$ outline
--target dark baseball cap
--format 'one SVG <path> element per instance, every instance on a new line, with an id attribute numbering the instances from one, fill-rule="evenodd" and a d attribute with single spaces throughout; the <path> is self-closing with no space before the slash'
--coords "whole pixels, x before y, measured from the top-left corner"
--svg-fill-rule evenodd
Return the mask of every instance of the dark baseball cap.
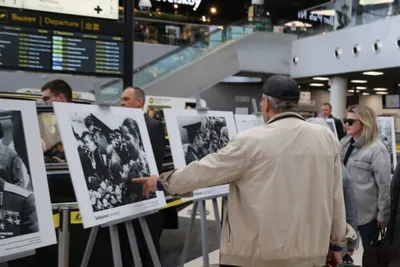
<path id="1" fill-rule="evenodd" d="M 284 75 L 274 75 L 266 80 L 262 88 L 261 93 L 265 95 L 283 100 L 300 100 L 300 91 L 297 82 L 292 78 L 288 76 Z"/>

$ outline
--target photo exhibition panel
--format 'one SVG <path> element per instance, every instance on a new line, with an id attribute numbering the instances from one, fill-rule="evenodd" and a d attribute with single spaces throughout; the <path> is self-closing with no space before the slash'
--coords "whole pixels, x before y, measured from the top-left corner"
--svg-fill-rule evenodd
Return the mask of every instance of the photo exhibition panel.
<path id="1" fill-rule="evenodd" d="M 25 252 L 56 243 L 56 239 L 44 159 L 41 147 L 41 139 L 35 103 L 30 101 L 0 100 L 0 224 L 0 257 Z"/>
<path id="2" fill-rule="evenodd" d="M 164 109 L 164 114 L 169 136 L 171 150 L 175 168 L 182 168 L 194 161 L 198 161 L 209 154 L 217 152 L 228 144 L 228 143 L 237 133 L 234 117 L 232 112 L 213 111 L 202 112 L 194 110 L 168 109 Z M 214 187 L 205 188 L 195 191 L 193 196 L 190 200 L 212 197 L 229 193 L 229 185 L 223 185 Z"/>
<path id="3" fill-rule="evenodd" d="M 138 109 L 115 107 L 105 107 L 60 103 L 55 103 L 54 108 L 59 126 L 62 141 L 64 145 L 67 161 L 70 171 L 75 193 L 77 198 L 85 228 L 121 220 L 155 210 L 166 205 L 165 198 L 163 192 L 152 193 L 149 199 L 143 196 L 142 185 L 130 182 L 133 178 L 146 177 L 158 174 L 157 168 L 145 122 L 143 111 Z"/>

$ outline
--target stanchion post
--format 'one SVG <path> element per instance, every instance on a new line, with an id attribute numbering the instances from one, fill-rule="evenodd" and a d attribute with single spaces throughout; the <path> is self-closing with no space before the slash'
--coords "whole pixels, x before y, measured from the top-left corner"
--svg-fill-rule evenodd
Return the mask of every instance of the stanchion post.
<path id="1" fill-rule="evenodd" d="M 69 227 L 70 209 L 66 207 L 64 208 L 62 207 L 61 209 L 60 207 L 62 219 L 62 223 L 58 233 L 59 238 L 58 243 L 58 267 L 69 267 L 69 252 L 70 236 Z"/>

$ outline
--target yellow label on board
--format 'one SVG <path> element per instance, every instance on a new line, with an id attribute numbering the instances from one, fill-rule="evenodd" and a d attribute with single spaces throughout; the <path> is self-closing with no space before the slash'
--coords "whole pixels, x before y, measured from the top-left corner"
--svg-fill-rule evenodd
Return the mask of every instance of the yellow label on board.
<path id="1" fill-rule="evenodd" d="M 53 221 L 55 229 L 59 228 L 60 226 L 60 215 L 58 212 L 57 214 L 53 214 Z"/>
<path id="2" fill-rule="evenodd" d="M 73 224 L 82 224 L 82 222 L 81 213 L 78 211 L 74 211 L 70 213 L 70 223 Z"/>

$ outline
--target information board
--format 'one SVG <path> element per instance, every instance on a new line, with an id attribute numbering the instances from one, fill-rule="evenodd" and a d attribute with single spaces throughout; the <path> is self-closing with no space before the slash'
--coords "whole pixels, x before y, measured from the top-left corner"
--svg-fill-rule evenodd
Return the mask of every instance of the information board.
<path id="1" fill-rule="evenodd" d="M 119 0 L 0 0 L 0 6 L 22 9 L 36 10 L 39 11 L 73 15 L 117 20 L 119 15 Z"/>
<path id="2" fill-rule="evenodd" d="M 0 25 L 0 68 L 24 69 L 25 70 L 39 70 L 45 72 L 50 72 L 77 73 L 110 76 L 119 76 L 123 75 L 123 64 L 124 52 L 123 43 L 124 39 L 120 37 L 92 34 L 76 33 L 52 30 Z"/>

